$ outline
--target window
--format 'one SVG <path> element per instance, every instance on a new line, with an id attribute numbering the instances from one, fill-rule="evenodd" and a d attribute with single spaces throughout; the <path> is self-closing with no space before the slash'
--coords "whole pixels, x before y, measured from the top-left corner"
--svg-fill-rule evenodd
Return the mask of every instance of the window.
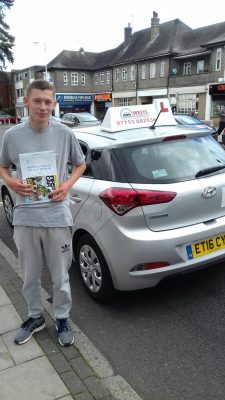
<path id="1" fill-rule="evenodd" d="M 131 102 L 131 98 L 120 98 L 119 101 L 119 105 L 120 107 L 125 106 L 130 106 Z"/>
<path id="2" fill-rule="evenodd" d="M 130 80 L 133 81 L 135 80 L 135 66 L 131 66 L 130 71 Z"/>
<path id="3" fill-rule="evenodd" d="M 168 141 L 166 145 L 162 142 L 158 143 L 142 144 L 115 148 L 116 156 L 121 166 L 127 177 L 127 181 L 140 184 L 157 184 L 181 182 L 195 180 L 197 172 L 220 164 L 224 164 L 225 160 L 225 154 L 223 149 L 209 135 L 204 137 L 189 137 L 184 140 L 174 140 Z M 161 171 L 165 171 L 164 174 L 155 173 Z"/>
<path id="4" fill-rule="evenodd" d="M 141 78 L 142 80 L 146 79 L 146 66 L 144 63 L 141 67 Z"/>
<path id="5" fill-rule="evenodd" d="M 122 81 L 127 81 L 127 68 L 123 68 L 122 71 Z"/>
<path id="6" fill-rule="evenodd" d="M 22 75 L 23 74 L 19 73 L 15 75 L 15 79 L 17 83 L 18 82 L 22 80 Z"/>
<path id="7" fill-rule="evenodd" d="M 191 114 L 194 112 L 198 111 L 199 95 L 190 93 L 191 94 L 180 94 L 178 95 L 177 106 L 177 113 L 187 114 Z"/>
<path id="8" fill-rule="evenodd" d="M 71 73 L 71 85 L 78 85 L 78 73 Z"/>
<path id="9" fill-rule="evenodd" d="M 211 117 L 214 118 L 212 117 L 216 117 L 218 118 L 220 114 L 222 106 L 223 106 L 224 102 L 221 98 L 219 99 L 218 100 L 216 95 L 215 98 L 215 100 L 213 100 L 211 108 Z"/>
<path id="10" fill-rule="evenodd" d="M 217 48 L 216 53 L 216 63 L 215 70 L 218 71 L 221 69 L 221 58 L 222 50 L 221 48 Z"/>
<path id="11" fill-rule="evenodd" d="M 115 72 L 115 82 L 119 82 L 119 69 L 116 69 Z"/>
<path id="12" fill-rule="evenodd" d="M 85 86 L 85 73 L 82 73 L 81 76 L 81 85 L 84 86 Z"/>
<path id="13" fill-rule="evenodd" d="M 197 74 L 203 73 L 204 71 L 204 60 L 199 60 L 201 61 L 197 61 Z"/>
<path id="14" fill-rule="evenodd" d="M 98 75 L 96 74 L 94 74 L 94 85 L 97 85 L 98 83 Z"/>
<path id="15" fill-rule="evenodd" d="M 22 89 L 16 89 L 16 97 L 19 98 L 17 97 L 22 97 L 24 94 L 24 90 Z"/>
<path id="16" fill-rule="evenodd" d="M 29 76 L 27 71 L 23 73 L 23 78 L 28 78 L 28 76 Z"/>
<path id="17" fill-rule="evenodd" d="M 183 69 L 183 75 L 190 75 L 191 73 L 191 62 L 186 62 L 185 64 L 184 62 Z"/>
<path id="18" fill-rule="evenodd" d="M 150 78 L 155 78 L 156 76 L 156 64 L 154 63 L 150 63 Z"/>
<path id="19" fill-rule="evenodd" d="M 186 62 L 188 63 L 184 63 L 183 70 L 183 74 L 186 75 L 190 75 L 191 73 L 191 62 Z"/>
<path id="20" fill-rule="evenodd" d="M 66 72 L 64 72 L 63 75 L 63 79 L 64 85 L 68 85 L 68 76 Z"/>
<path id="21" fill-rule="evenodd" d="M 107 77 L 106 75 L 107 83 L 108 84 L 112 83 L 111 82 L 111 72 L 109 71 L 107 71 Z"/>
<path id="22" fill-rule="evenodd" d="M 164 77 L 165 75 L 165 61 L 162 61 L 160 64 L 160 77 Z"/>
<path id="23" fill-rule="evenodd" d="M 100 73 L 100 84 L 103 85 L 104 83 L 104 73 Z"/>

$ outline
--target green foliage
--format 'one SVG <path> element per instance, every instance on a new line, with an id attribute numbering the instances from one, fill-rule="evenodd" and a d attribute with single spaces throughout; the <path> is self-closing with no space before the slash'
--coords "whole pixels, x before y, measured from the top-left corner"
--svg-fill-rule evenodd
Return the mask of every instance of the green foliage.
<path id="1" fill-rule="evenodd" d="M 5 69 L 6 61 L 6 60 L 10 62 L 11 64 L 14 61 L 12 49 L 14 45 L 15 38 L 11 35 L 9 33 L 9 26 L 4 20 L 5 16 L 4 12 L 6 8 L 10 9 L 13 5 L 14 4 L 14 0 L 2 0 L 4 1 L 0 1 L 0 70 L 1 70 Z"/>

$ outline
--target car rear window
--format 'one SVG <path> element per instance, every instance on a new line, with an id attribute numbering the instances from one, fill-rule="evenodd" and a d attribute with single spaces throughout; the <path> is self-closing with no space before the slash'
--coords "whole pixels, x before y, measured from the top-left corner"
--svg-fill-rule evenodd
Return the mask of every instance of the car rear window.
<path id="1" fill-rule="evenodd" d="M 129 182 L 134 183 L 171 183 L 195 179 L 196 175 L 200 170 L 225 165 L 225 153 L 222 147 L 210 136 L 198 138 L 188 138 L 176 140 L 171 140 L 153 144 L 147 144 L 133 147 L 120 148 L 115 150 L 118 160 Z M 216 174 L 225 172 L 222 168 L 222 170 L 215 172 Z"/>

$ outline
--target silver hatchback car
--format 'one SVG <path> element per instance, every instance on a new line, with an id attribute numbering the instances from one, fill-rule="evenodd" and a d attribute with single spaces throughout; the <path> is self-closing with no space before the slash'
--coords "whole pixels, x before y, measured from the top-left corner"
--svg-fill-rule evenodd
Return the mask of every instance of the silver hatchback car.
<path id="1" fill-rule="evenodd" d="M 87 167 L 84 174 L 73 187 L 70 193 L 71 209 L 74 221 L 73 236 L 73 244 L 74 256 L 77 263 L 82 281 L 89 295 L 98 300 L 105 300 L 111 297 L 116 290 L 135 290 L 155 286 L 163 279 L 173 274 L 184 273 L 196 270 L 225 259 L 225 151 L 212 137 L 208 130 L 193 128 L 176 124 L 167 100 L 162 99 L 153 105 L 126 107 L 114 107 L 108 111 L 101 127 L 76 129 L 75 133 L 86 156 Z M 8 199 L 7 188 L 2 187 L 2 194 L 4 205 Z"/>
<path id="2" fill-rule="evenodd" d="M 64 124 L 70 127 L 83 127 L 100 125 L 102 123 L 97 118 L 90 113 L 86 112 L 82 112 L 78 113 L 66 113 L 62 116 L 61 121 Z"/>

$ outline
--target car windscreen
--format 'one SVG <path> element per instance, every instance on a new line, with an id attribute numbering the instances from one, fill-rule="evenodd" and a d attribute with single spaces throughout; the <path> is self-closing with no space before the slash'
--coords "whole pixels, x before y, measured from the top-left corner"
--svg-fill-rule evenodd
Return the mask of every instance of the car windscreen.
<path id="1" fill-rule="evenodd" d="M 203 175 L 202 171 L 207 171 L 207 173 L 220 173 L 225 172 L 225 168 L 219 170 L 225 163 L 225 152 L 221 146 L 210 136 L 204 137 L 195 137 L 176 140 L 170 140 L 152 144 L 151 143 L 137 146 L 119 148 L 114 150 L 125 175 L 130 183 L 154 183 L 158 184 L 167 183 L 172 183 L 194 179 Z"/>

